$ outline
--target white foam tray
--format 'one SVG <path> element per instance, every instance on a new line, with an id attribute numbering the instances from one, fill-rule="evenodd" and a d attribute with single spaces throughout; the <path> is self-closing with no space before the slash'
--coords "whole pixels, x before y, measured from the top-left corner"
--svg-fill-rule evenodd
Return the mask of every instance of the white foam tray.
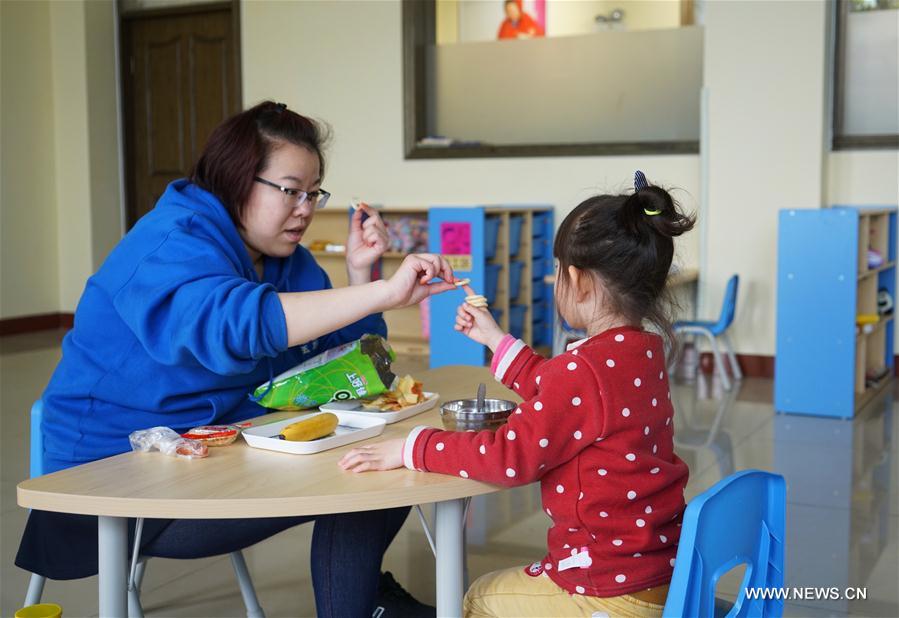
<path id="1" fill-rule="evenodd" d="M 293 423 L 323 413 L 320 411 L 309 414 L 304 414 L 281 421 L 243 430 L 242 435 L 250 447 L 301 455 L 317 453 L 381 435 L 386 425 L 386 420 L 347 412 L 334 412 L 338 417 L 339 424 L 333 435 L 311 441 L 289 441 L 276 438 L 282 429 Z"/>
<path id="2" fill-rule="evenodd" d="M 425 399 L 419 403 L 395 412 L 385 412 L 366 410 L 363 406 L 368 401 L 362 400 L 350 400 L 338 402 L 334 401 L 320 406 L 320 410 L 336 413 L 343 412 L 349 412 L 367 417 L 384 419 L 389 425 L 421 413 L 434 407 L 438 403 L 439 393 L 424 392 Z"/>

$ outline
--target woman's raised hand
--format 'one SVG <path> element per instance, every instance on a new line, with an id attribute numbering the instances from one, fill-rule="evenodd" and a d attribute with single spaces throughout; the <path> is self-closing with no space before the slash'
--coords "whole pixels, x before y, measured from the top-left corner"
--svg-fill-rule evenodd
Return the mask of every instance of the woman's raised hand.
<path id="1" fill-rule="evenodd" d="M 365 283 L 370 281 L 370 273 L 372 265 L 385 253 L 389 245 L 389 239 L 385 224 L 376 210 L 362 202 L 351 218 L 349 235 L 347 241 L 347 252 L 346 259 L 350 283 Z M 368 215 L 367 220 L 362 221 L 364 213 Z"/>
<path id="2" fill-rule="evenodd" d="M 441 293 L 455 288 L 454 283 L 455 279 L 451 266 L 443 257 L 435 254 L 411 254 L 405 258 L 394 275 L 386 280 L 389 296 L 390 305 L 396 308 L 403 307 L 418 303 L 432 295 Z M 435 278 L 440 278 L 444 281 L 428 283 Z"/>

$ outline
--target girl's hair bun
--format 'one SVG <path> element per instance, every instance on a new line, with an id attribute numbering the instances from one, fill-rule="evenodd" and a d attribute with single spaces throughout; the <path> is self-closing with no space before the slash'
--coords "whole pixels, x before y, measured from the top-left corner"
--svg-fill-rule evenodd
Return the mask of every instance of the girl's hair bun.
<path id="1" fill-rule="evenodd" d="M 692 229 L 696 219 L 683 214 L 677 207 L 669 192 L 662 188 L 654 185 L 646 185 L 630 195 L 618 212 L 618 223 L 641 241 L 649 239 L 648 234 L 657 234 L 667 238 L 673 238 L 679 236 Z"/>

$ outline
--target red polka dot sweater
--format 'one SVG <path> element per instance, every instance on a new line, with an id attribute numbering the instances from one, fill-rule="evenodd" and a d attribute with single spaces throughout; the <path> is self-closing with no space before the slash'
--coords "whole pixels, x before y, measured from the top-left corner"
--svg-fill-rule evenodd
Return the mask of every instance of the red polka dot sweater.
<path id="1" fill-rule="evenodd" d="M 569 346 L 568 352 L 546 361 L 519 340 L 506 339 L 494 360 L 496 378 L 525 399 L 502 428 L 494 432 L 450 432 L 424 427 L 415 428 L 406 441 L 403 460 L 409 468 L 455 475 L 508 486 L 524 485 L 540 479 L 544 509 L 554 523 L 548 532 L 548 554 L 526 570 L 533 576 L 545 573 L 569 593 L 605 597 L 616 596 L 670 582 L 684 508 L 683 490 L 688 477 L 687 465 L 673 453 L 672 408 L 661 340 L 659 336 L 631 327 L 613 329 Z"/>

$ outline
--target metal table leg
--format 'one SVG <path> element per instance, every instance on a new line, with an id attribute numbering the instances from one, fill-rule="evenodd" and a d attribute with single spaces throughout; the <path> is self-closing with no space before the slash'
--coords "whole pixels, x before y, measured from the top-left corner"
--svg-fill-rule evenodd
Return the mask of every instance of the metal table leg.
<path id="1" fill-rule="evenodd" d="M 99 597 L 99 618 L 127 618 L 127 586 L 126 581 L 128 548 L 127 537 L 127 518 L 100 516 L 98 520 Z"/>
<path id="2" fill-rule="evenodd" d="M 436 592 L 437 614 L 438 618 L 458 618 L 462 616 L 463 582 L 463 525 L 464 499 L 456 499 L 436 503 L 435 525 L 436 529 Z"/>

